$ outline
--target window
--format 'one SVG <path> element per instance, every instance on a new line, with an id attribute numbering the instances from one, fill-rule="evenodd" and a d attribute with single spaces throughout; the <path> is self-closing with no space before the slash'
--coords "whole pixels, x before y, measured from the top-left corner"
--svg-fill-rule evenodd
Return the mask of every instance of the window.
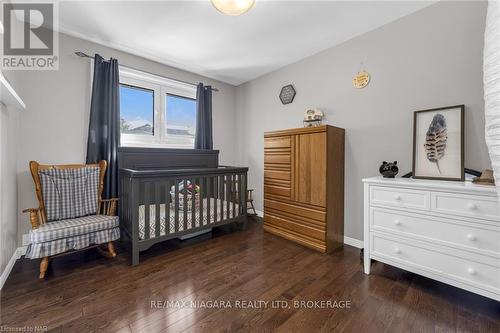
<path id="1" fill-rule="evenodd" d="M 194 142 L 196 123 L 196 87 L 188 84 L 127 68 L 120 68 L 120 118 L 121 146 L 157 147 L 174 148 L 185 148 L 190 149 L 194 148 Z"/>
<path id="2" fill-rule="evenodd" d="M 194 140 L 196 125 L 196 100 L 191 98 L 169 94 L 166 94 L 166 107 L 165 109 L 166 121 L 165 125 L 166 129 L 166 133 L 167 145 L 176 146 L 188 146 L 192 148 L 194 147 Z"/>
<path id="3" fill-rule="evenodd" d="M 154 91 L 138 87 L 121 84 L 120 87 L 120 130 L 122 134 L 145 135 L 154 135 Z"/>

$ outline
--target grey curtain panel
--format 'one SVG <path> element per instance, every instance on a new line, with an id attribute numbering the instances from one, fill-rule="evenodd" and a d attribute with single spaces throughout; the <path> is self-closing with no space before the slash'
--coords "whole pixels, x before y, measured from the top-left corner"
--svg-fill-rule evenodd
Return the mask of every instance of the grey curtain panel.
<path id="1" fill-rule="evenodd" d="M 212 90 L 211 86 L 205 86 L 200 82 L 197 87 L 197 107 L 196 122 L 195 145 L 195 149 L 213 149 L 212 121 Z"/>
<path id="2" fill-rule="evenodd" d="M 117 159 L 120 136 L 119 127 L 120 122 L 119 105 L 119 74 L 118 61 L 112 58 L 108 61 L 104 60 L 100 55 L 96 54 L 94 61 L 94 68 L 89 127 L 88 135 L 86 163 L 96 163 L 101 160 L 106 160 L 108 164 L 105 179 L 103 198 L 113 198 L 118 196 L 118 168 Z"/>

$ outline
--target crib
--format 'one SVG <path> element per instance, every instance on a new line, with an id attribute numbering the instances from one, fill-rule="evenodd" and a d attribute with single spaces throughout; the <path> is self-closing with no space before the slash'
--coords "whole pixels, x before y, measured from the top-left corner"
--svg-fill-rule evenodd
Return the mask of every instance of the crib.
<path id="1" fill-rule="evenodd" d="M 123 238 L 128 242 L 132 255 L 132 266 L 138 265 L 140 252 L 148 249 L 154 244 L 230 223 L 236 222 L 245 225 L 247 214 L 246 200 L 247 176 L 248 167 L 218 166 L 218 151 L 210 151 L 159 149 L 122 149 L 119 153 L 120 167 L 120 198 L 119 211 Z"/>

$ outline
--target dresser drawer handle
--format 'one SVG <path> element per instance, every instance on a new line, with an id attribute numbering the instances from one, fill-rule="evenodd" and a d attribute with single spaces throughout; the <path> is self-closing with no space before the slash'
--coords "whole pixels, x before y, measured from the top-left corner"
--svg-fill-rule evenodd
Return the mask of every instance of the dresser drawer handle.
<path id="1" fill-rule="evenodd" d="M 468 268 L 467 271 L 470 275 L 476 275 L 476 273 L 477 273 L 475 269 L 471 268 Z"/>
<path id="2" fill-rule="evenodd" d="M 394 219 L 394 223 L 396 226 L 400 226 L 401 224 L 400 220 L 396 219 L 395 221 Z"/>
<path id="3" fill-rule="evenodd" d="M 468 234 L 467 237 L 468 240 L 471 241 L 475 241 L 477 239 L 475 235 L 471 234 Z"/>
<path id="4" fill-rule="evenodd" d="M 401 195 L 397 194 L 394 195 L 394 200 L 397 201 L 401 201 L 402 199 Z"/>
<path id="5" fill-rule="evenodd" d="M 467 209 L 473 210 L 477 210 L 478 208 L 478 206 L 476 204 L 472 203 L 468 203 L 467 207 L 469 208 Z"/>
<path id="6" fill-rule="evenodd" d="M 400 249 L 396 247 L 395 249 L 394 247 L 394 253 L 399 254 L 401 253 L 401 249 Z"/>

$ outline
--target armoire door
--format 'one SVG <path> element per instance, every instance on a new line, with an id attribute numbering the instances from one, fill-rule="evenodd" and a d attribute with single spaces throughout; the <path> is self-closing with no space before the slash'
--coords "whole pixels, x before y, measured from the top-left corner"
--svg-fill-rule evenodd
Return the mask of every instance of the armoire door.
<path id="1" fill-rule="evenodd" d="M 327 132 L 318 132 L 320 133 L 300 134 L 295 136 L 295 154 L 294 158 L 295 168 L 295 175 L 294 200 L 300 202 L 322 207 L 326 207 L 326 194 L 327 158 L 326 154 Z"/>

